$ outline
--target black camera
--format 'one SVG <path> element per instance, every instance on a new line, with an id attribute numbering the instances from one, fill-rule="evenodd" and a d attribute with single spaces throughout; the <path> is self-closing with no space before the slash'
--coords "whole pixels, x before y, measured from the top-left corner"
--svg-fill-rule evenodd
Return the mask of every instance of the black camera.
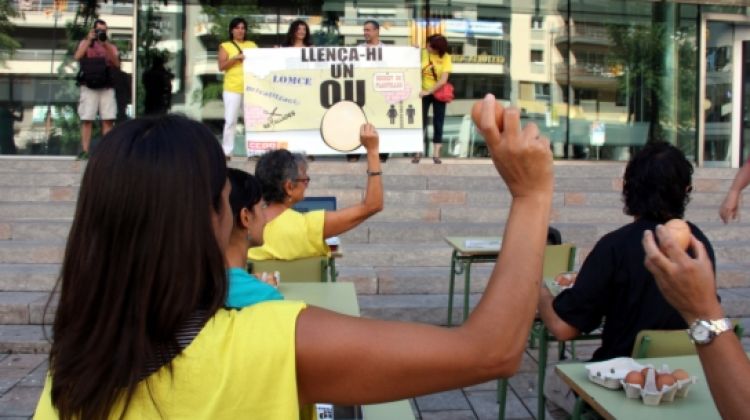
<path id="1" fill-rule="evenodd" d="M 107 35 L 105 30 L 100 29 L 96 29 L 95 31 L 96 39 L 97 39 L 101 42 L 105 42 L 107 39 Z"/>

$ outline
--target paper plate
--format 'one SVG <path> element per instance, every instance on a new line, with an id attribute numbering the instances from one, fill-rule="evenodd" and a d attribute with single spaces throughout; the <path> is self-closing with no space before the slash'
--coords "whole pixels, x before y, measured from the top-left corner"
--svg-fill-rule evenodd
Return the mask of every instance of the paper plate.
<path id="1" fill-rule="evenodd" d="M 359 136 L 361 125 L 367 122 L 366 116 L 361 108 L 355 103 L 351 101 L 342 101 L 333 105 L 323 116 L 320 129 L 322 139 L 328 146 L 335 150 L 342 152 L 349 152 L 355 150 L 361 145 Z"/>

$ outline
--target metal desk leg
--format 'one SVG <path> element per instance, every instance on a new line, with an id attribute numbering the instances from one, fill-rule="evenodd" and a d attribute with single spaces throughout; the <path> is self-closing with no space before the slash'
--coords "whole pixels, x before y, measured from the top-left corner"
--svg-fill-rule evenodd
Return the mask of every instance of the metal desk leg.
<path id="1" fill-rule="evenodd" d="M 546 370 L 548 347 L 548 331 L 545 325 L 541 322 L 540 333 L 538 339 L 539 344 L 538 361 L 538 403 L 537 420 L 545 420 L 545 407 L 544 384 L 546 374 Z"/>
<path id="2" fill-rule="evenodd" d="M 447 326 L 451 327 L 452 323 L 453 300 L 454 296 L 454 288 L 455 278 L 456 272 L 455 272 L 457 256 L 457 250 L 452 252 L 449 282 L 448 311 Z"/>
<path id="3" fill-rule="evenodd" d="M 503 378 L 498 380 L 497 398 L 499 411 L 498 418 L 500 420 L 505 420 L 505 412 L 507 397 L 508 378 Z"/>
<path id="4" fill-rule="evenodd" d="M 335 258 L 330 258 L 329 265 L 329 271 L 330 281 L 332 282 L 336 282 L 337 277 L 337 273 L 335 263 Z"/>
<path id="5" fill-rule="evenodd" d="M 464 323 L 468 317 L 469 311 L 470 284 L 470 273 L 472 260 L 470 259 L 465 261 L 464 262 L 464 298 L 463 319 Z"/>

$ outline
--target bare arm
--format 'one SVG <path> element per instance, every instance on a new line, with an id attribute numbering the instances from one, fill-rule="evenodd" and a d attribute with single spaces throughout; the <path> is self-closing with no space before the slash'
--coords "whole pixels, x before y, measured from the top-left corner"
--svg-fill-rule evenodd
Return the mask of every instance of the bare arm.
<path id="1" fill-rule="evenodd" d="M 578 329 L 572 326 L 560 318 L 555 311 L 553 307 L 553 303 L 554 297 L 547 287 L 542 287 L 541 289 L 538 307 L 539 314 L 546 327 L 558 340 L 563 341 L 572 339 L 578 336 L 580 333 Z"/>
<path id="2" fill-rule="evenodd" d="M 103 43 L 106 51 L 108 61 L 115 67 L 120 68 L 120 60 L 118 51 L 116 47 L 108 41 Z"/>
<path id="3" fill-rule="evenodd" d="M 363 201 L 355 205 L 339 210 L 325 212 L 323 235 L 325 239 L 346 232 L 360 224 L 370 217 L 383 209 L 383 187 L 381 175 L 367 175 L 367 184 Z M 379 138 L 377 132 L 372 124 L 363 124 L 360 130 L 360 140 L 367 152 L 367 168 L 370 173 L 376 173 L 381 171 L 379 156 Z"/>
<path id="4" fill-rule="evenodd" d="M 78 61 L 85 56 L 88 49 L 95 37 L 95 33 L 93 29 L 89 33 L 87 37 L 84 41 L 80 42 L 74 54 L 74 60 Z"/>
<path id="5" fill-rule="evenodd" d="M 513 199 L 503 238 L 503 245 L 483 297 L 466 322 L 460 327 L 450 329 L 427 325 L 370 320 L 343 316 L 317 308 L 309 308 L 301 312 L 297 322 L 296 345 L 298 388 L 301 403 L 327 401 L 341 404 L 385 401 L 457 387 L 513 374 L 519 367 L 526 340 L 534 315 L 542 274 L 541 270 L 551 201 L 552 179 L 551 156 L 548 139 L 538 138 L 538 128 L 532 123 L 521 129 L 519 112 L 515 109 L 506 110 L 503 121 L 495 121 L 495 101 L 493 95 L 487 95 L 483 102 L 479 127 L 488 144 L 495 165 L 511 192 Z"/>
<path id="6" fill-rule="evenodd" d="M 657 247 L 653 234 L 649 231 L 645 232 L 643 242 L 646 253 L 646 266 L 653 274 L 662 293 L 669 303 L 678 310 L 685 320 L 690 323 L 697 319 L 718 319 L 724 317 L 724 313 L 716 297 L 715 284 L 712 265 L 703 244 L 693 236 L 691 246 L 696 257 L 692 258 L 678 246 L 667 230 L 659 226 L 656 231 L 663 249 Z M 745 418 L 747 411 L 747 403 L 750 399 L 750 363 L 738 339 L 732 332 L 725 332 L 706 345 L 695 345 L 703 367 L 711 392 L 722 418 L 731 419 Z"/>
<path id="7" fill-rule="evenodd" d="M 220 46 L 218 49 L 218 62 L 219 70 L 223 72 L 235 65 L 241 65 L 244 59 L 244 55 L 241 53 L 229 58 L 228 54 L 223 47 Z"/>
<path id="8" fill-rule="evenodd" d="M 446 72 L 443 72 L 440 77 L 433 86 L 431 90 L 427 91 L 421 91 L 420 93 L 420 97 L 426 96 L 432 94 L 440 88 L 447 83 L 450 73 Z"/>
<path id="9" fill-rule="evenodd" d="M 747 161 L 740 169 L 736 175 L 730 188 L 720 208 L 720 216 L 724 223 L 737 219 L 739 211 L 739 207 L 742 191 L 750 182 L 750 161 Z"/>

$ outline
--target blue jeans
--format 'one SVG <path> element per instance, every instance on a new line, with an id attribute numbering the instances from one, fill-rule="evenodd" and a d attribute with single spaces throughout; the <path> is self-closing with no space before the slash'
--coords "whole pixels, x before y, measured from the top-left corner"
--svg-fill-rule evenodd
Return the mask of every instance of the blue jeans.
<path id="1" fill-rule="evenodd" d="M 436 100 L 433 95 L 429 95 L 422 97 L 423 115 L 423 128 L 425 133 L 424 137 L 426 146 L 427 140 L 427 131 L 428 113 L 431 103 L 433 106 L 433 137 L 432 141 L 434 144 L 438 144 L 442 143 L 443 132 L 443 128 L 445 117 L 446 107 L 446 103 Z"/>

